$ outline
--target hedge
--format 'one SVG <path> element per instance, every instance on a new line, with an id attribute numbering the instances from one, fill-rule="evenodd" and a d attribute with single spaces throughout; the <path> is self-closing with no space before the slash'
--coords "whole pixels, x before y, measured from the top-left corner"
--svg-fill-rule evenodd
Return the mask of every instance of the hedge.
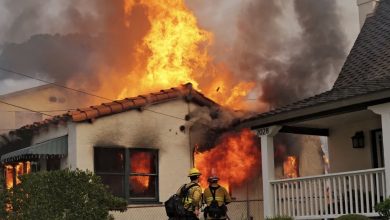
<path id="1" fill-rule="evenodd" d="M 110 219 L 109 210 L 116 210 L 125 211 L 127 204 L 125 200 L 114 196 L 108 192 L 107 188 L 101 181 L 100 177 L 95 175 L 91 172 L 78 170 L 68 170 L 41 172 L 27 174 L 20 177 L 21 183 L 9 190 L 3 189 L 0 194 L 0 198 L 3 202 L 4 206 L 0 213 L 0 219 L 82 219 Z"/>

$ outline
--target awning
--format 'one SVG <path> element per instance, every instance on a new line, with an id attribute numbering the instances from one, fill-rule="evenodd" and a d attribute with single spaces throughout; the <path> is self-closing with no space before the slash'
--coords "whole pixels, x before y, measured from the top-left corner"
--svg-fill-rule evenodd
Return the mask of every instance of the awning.
<path id="1" fill-rule="evenodd" d="M 8 162 L 17 161 L 23 159 L 46 158 L 57 156 L 62 157 L 68 154 L 68 136 L 63 136 L 58 138 L 57 138 L 40 143 L 31 146 L 26 148 L 21 149 L 2 155 L 0 159 L 1 162 Z"/>

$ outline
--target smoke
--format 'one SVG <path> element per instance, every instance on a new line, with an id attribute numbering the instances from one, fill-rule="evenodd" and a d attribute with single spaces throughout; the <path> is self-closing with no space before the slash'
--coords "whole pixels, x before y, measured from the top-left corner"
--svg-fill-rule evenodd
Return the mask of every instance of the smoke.
<path id="1" fill-rule="evenodd" d="M 87 2 L 73 1 L 65 1 L 60 3 L 56 1 L 26 1 L 22 3 L 15 1 L 3 1 L 3 6 L 7 9 L 8 15 L 4 15 L 5 22 L 1 23 L 2 36 L 5 41 L 1 42 L 0 66 L 20 72 L 27 73 L 33 76 L 60 83 L 71 85 L 77 88 L 89 91 L 96 91 L 102 87 L 109 87 L 109 83 L 122 83 L 118 78 L 123 77 L 134 64 L 134 60 L 131 58 L 136 46 L 147 32 L 150 26 L 146 13 L 146 9 L 141 6 L 134 6 L 130 14 L 125 14 L 122 3 L 116 4 L 109 1 L 100 0 Z M 120 86 L 110 88 L 111 94 L 104 94 L 114 99 L 119 92 Z M 21 79 L 17 75 L 1 73 L 0 79 L 10 78 Z M 107 73 L 116 72 L 115 76 Z"/>
<path id="2" fill-rule="evenodd" d="M 293 2 L 257 0 L 245 0 L 239 4 L 235 1 L 215 1 L 206 4 L 202 1 L 185 1 L 198 17 L 200 24 L 214 33 L 216 39 L 212 48 L 216 61 L 226 61 L 235 74 L 235 83 L 245 80 L 258 82 L 257 88 L 253 92 L 260 102 L 275 107 L 326 90 L 335 79 L 345 56 L 345 41 L 335 0 L 297 0 Z M 135 65 L 134 55 L 136 45 L 140 44 L 150 27 L 147 15 L 147 8 L 136 5 L 129 14 L 125 14 L 122 2 L 116 3 L 102 0 L 92 1 L 39 1 L 28 0 L 24 2 L 5 0 L 1 3 L 0 24 L 0 65 L 4 67 L 90 91 L 94 91 L 122 82 L 118 78 L 125 77 Z M 110 98 L 115 98 L 124 85 L 119 85 L 103 91 L 111 91 Z M 0 79 L 10 78 L 21 79 L 15 75 L 0 73 Z M 260 105 L 263 111 L 265 105 Z"/>
<path id="3" fill-rule="evenodd" d="M 316 1 L 306 0 L 296 0 L 289 5 L 281 1 L 262 1 L 250 1 L 243 10 L 238 20 L 238 37 L 234 49 L 236 56 L 233 57 L 235 70 L 243 77 L 259 81 L 260 101 L 268 103 L 271 108 L 283 105 L 327 90 L 335 80 L 346 56 L 346 39 L 340 21 L 339 11 L 335 0 L 320 0 Z M 295 22 L 290 17 L 296 17 Z"/>

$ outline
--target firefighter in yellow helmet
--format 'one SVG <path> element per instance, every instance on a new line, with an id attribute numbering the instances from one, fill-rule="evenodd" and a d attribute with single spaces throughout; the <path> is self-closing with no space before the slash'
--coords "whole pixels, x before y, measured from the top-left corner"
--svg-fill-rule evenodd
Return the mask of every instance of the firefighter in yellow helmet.
<path id="1" fill-rule="evenodd" d="M 181 217 L 173 218 L 170 219 L 181 220 L 196 220 L 200 219 L 198 218 L 200 211 L 201 200 L 202 194 L 202 190 L 199 184 L 199 178 L 201 174 L 199 170 L 196 168 L 191 168 L 189 171 L 188 177 L 190 178 L 190 182 L 186 184 L 185 184 L 179 188 L 176 194 L 179 195 L 185 190 L 183 189 L 187 189 L 186 195 L 183 199 L 184 207 L 186 211 L 186 212 L 185 216 Z"/>
<path id="2" fill-rule="evenodd" d="M 224 187 L 219 185 L 218 183 L 219 179 L 217 176 L 211 176 L 208 178 L 209 186 L 204 192 L 203 197 L 204 202 L 207 206 L 204 213 L 205 219 L 210 220 L 218 219 L 219 220 L 223 219 L 226 220 L 227 218 L 227 209 L 226 205 L 230 203 L 231 202 L 231 198 L 228 192 Z"/>

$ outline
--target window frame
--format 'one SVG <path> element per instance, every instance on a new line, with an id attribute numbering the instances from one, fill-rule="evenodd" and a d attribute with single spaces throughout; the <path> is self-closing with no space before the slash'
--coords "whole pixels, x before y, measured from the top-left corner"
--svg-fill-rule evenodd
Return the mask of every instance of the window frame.
<path id="1" fill-rule="evenodd" d="M 133 148 L 105 146 L 94 146 L 94 157 L 93 155 L 94 162 L 94 171 L 96 175 L 109 175 L 122 176 L 123 186 L 123 193 L 122 197 L 130 204 L 148 204 L 161 203 L 159 200 L 159 150 L 152 148 Z M 124 150 L 124 168 L 123 173 L 115 172 L 96 172 L 96 165 L 97 161 L 95 159 L 95 153 L 97 148 L 102 149 L 112 149 L 112 148 Z M 131 176 L 151 176 L 155 177 L 155 197 L 130 197 L 130 180 L 129 180 Z M 151 174 L 135 173 L 130 173 L 130 163 L 131 165 L 130 156 L 131 152 L 149 152 L 153 154 L 155 158 L 155 173 Z"/>

